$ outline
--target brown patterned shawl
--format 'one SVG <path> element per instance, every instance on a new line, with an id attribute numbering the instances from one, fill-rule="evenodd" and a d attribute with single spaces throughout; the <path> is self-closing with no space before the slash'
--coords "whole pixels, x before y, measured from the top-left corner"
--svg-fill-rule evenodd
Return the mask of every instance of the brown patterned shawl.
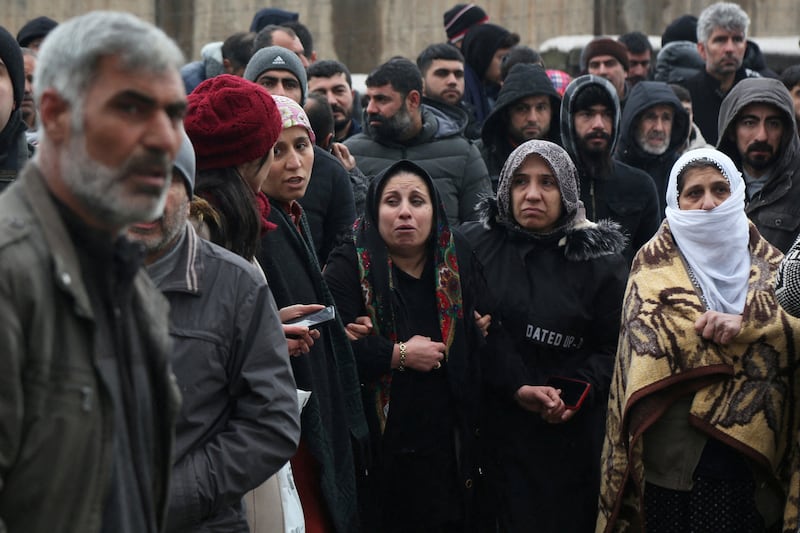
<path id="1" fill-rule="evenodd" d="M 679 396 L 695 393 L 690 412 L 690 423 L 705 434 L 727 444 L 748 457 L 781 500 L 787 499 L 797 446 L 798 408 L 797 350 L 800 322 L 786 314 L 776 302 L 773 289 L 775 273 L 782 258 L 780 251 L 768 244 L 750 223 L 751 267 L 742 330 L 728 346 L 721 346 L 702 339 L 695 331 L 694 324 L 705 308 L 689 277 L 668 225 L 664 222 L 655 237 L 641 248 L 634 261 L 626 290 L 616 363 L 609 399 L 606 434 L 602 458 L 602 479 L 597 532 L 644 531 L 643 499 L 644 471 L 642 460 L 642 435 Z M 797 531 L 798 478 L 793 480 L 785 514 L 786 531 Z"/>

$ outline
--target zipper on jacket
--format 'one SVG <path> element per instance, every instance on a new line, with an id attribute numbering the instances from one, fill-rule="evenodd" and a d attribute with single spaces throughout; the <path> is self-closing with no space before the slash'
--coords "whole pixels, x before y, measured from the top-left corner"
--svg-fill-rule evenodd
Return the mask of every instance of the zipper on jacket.
<path id="1" fill-rule="evenodd" d="M 594 180 L 590 180 L 590 195 L 592 207 L 592 211 L 590 220 L 594 221 L 595 220 L 597 219 L 596 207 L 594 187 Z"/>
<path id="2" fill-rule="evenodd" d="M 68 386 L 67 390 L 78 394 L 80 398 L 80 407 L 83 412 L 91 412 L 93 404 L 93 390 L 91 386 L 87 385 L 80 386 L 76 385 L 74 386 Z"/>
<path id="3" fill-rule="evenodd" d="M 82 386 L 80 389 L 82 398 L 81 403 L 81 407 L 84 412 L 91 412 L 93 392 L 91 386 Z"/>

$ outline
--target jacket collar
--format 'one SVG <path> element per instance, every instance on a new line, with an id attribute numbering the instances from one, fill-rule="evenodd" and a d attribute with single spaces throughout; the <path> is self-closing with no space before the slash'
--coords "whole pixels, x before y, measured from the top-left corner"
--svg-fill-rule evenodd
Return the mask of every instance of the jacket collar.
<path id="1" fill-rule="evenodd" d="M 579 222 L 568 227 L 563 231 L 540 243 L 545 242 L 563 249 L 564 256 L 571 261 L 585 261 L 612 254 L 621 253 L 628 244 L 620 225 L 610 220 L 601 220 L 596 223 L 584 219 Z M 537 246 L 537 241 L 526 232 L 515 227 L 498 222 L 498 210 L 496 198 L 486 197 L 479 202 L 477 208 L 482 226 L 488 230 L 504 232 L 507 238 L 514 241 L 520 249 L 521 257 L 527 254 L 531 248 Z"/>
<path id="2" fill-rule="evenodd" d="M 159 289 L 163 292 L 182 292 L 197 295 L 201 292 L 204 264 L 199 249 L 201 245 L 200 240 L 190 222 L 187 221 L 184 230 L 184 235 L 179 241 L 177 253 L 168 255 L 163 258 L 171 263 L 168 268 L 169 272 L 159 285 Z"/>
<path id="3" fill-rule="evenodd" d="M 83 283 L 80 261 L 76 250 L 65 224 L 60 215 L 59 210 L 45 182 L 45 178 L 35 163 L 29 163 L 23 170 L 20 177 L 23 194 L 29 202 L 35 216 L 38 220 L 47 245 L 53 258 L 55 283 L 62 290 L 73 295 L 77 314 L 88 318 L 94 317 L 86 288 Z"/>

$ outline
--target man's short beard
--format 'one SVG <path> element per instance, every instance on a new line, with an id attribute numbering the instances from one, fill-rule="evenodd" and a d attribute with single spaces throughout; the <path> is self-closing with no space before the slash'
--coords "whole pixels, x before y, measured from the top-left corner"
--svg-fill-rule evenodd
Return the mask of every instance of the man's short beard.
<path id="1" fill-rule="evenodd" d="M 147 255 L 162 254 L 171 249 L 186 226 L 190 201 L 187 196 L 176 209 L 167 211 L 158 219 L 160 232 L 155 236 L 137 232 L 136 226 L 131 226 L 129 233 L 129 237 L 143 245 Z"/>
<path id="2" fill-rule="evenodd" d="M 350 124 L 351 120 L 352 111 L 347 111 L 345 110 L 337 104 L 330 107 L 333 113 L 339 112 L 345 117 L 341 119 L 334 119 L 334 127 L 335 131 L 339 131 L 345 128 Z"/>
<path id="3" fill-rule="evenodd" d="M 351 121 L 351 117 L 345 117 L 344 119 L 340 120 L 335 120 L 334 123 L 334 130 L 336 131 L 340 131 L 344 129 L 349 125 Z"/>
<path id="4" fill-rule="evenodd" d="M 659 156 L 663 154 L 668 150 L 669 146 L 669 138 L 666 138 L 662 143 L 657 146 L 653 146 L 652 144 L 647 142 L 647 134 L 639 134 L 636 139 L 639 146 L 645 153 L 652 155 Z"/>
<path id="5" fill-rule="evenodd" d="M 94 218 L 109 227 L 122 228 L 132 223 L 154 220 L 162 214 L 165 205 L 171 177 L 171 162 L 167 153 L 153 153 L 129 157 L 119 168 L 111 168 L 96 161 L 90 157 L 86 148 L 86 140 L 82 130 L 74 131 L 68 147 L 61 151 L 59 158 L 61 177 L 67 187 L 83 208 Z M 147 202 L 133 202 L 121 192 L 128 175 L 143 167 L 151 167 L 156 165 L 163 165 L 166 183 L 158 195 L 154 194 L 152 200 Z"/>
<path id="6" fill-rule="evenodd" d="M 743 163 L 752 168 L 761 171 L 769 168 L 778 160 L 778 155 L 768 143 L 762 142 L 756 142 L 749 146 L 742 157 Z M 749 151 L 769 151 L 770 155 L 769 157 L 756 159 L 749 157 Z"/>
<path id="7" fill-rule="evenodd" d="M 606 175 L 610 172 L 611 166 L 611 144 L 612 140 L 610 135 L 603 134 L 607 142 L 605 148 L 601 149 L 591 148 L 586 137 L 577 139 L 577 145 L 584 172 L 591 177 L 601 177 Z"/>
<path id="8" fill-rule="evenodd" d="M 369 115 L 369 121 L 379 120 L 379 126 L 370 125 L 371 129 L 379 139 L 390 141 L 395 141 L 406 140 L 413 125 L 413 120 L 405 104 L 390 118 L 385 118 L 379 115 Z"/>
<path id="9" fill-rule="evenodd" d="M 750 158 L 746 152 L 743 158 L 743 163 L 752 168 L 756 170 L 764 170 L 769 168 L 777 161 L 777 156 L 774 152 L 770 157 L 763 159 L 756 159 Z"/>

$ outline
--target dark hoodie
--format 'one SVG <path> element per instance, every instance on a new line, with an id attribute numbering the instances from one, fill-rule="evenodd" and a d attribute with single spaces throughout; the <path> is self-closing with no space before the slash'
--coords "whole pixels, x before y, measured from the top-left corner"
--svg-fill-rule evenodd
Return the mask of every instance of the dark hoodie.
<path id="1" fill-rule="evenodd" d="M 560 123 L 559 118 L 561 102 L 561 97 L 555 89 L 544 69 L 537 65 L 527 64 L 518 64 L 511 69 L 499 94 L 495 106 L 484 123 L 481 134 L 481 140 L 476 143 L 486 164 L 492 184 L 492 188 L 496 191 L 500 172 L 507 158 L 518 145 L 508 134 L 510 107 L 525 97 L 542 95 L 549 96 L 551 101 L 551 118 L 549 132 L 544 139 L 560 145 Z"/>
<path id="2" fill-rule="evenodd" d="M 562 144 L 578 168 L 580 180 L 580 196 L 586 210 L 586 217 L 591 220 L 610 219 L 621 225 L 630 242 L 623 252 L 630 263 L 635 252 L 655 234 L 661 220 L 656 189 L 653 180 L 644 172 L 611 158 L 618 135 L 620 119 L 620 108 L 616 91 L 609 81 L 598 76 L 584 75 L 573 80 L 567 88 L 563 97 L 560 116 Z M 579 151 L 577 135 L 574 129 L 573 117 L 575 102 L 582 91 L 592 85 L 598 85 L 606 92 L 614 108 L 614 117 L 612 127 L 612 140 L 608 150 L 608 170 L 601 176 L 592 176 L 588 173 Z"/>
<path id="3" fill-rule="evenodd" d="M 660 213 L 664 213 L 667 182 L 671 168 L 679 156 L 689 133 L 689 117 L 678 98 L 666 83 L 654 81 L 644 81 L 635 85 L 631 91 L 621 118 L 621 131 L 615 157 L 624 163 L 644 171 L 652 177 L 656 185 L 660 209 Z M 645 152 L 637 141 L 637 126 L 642 115 L 647 109 L 660 104 L 670 105 L 674 111 L 670 143 L 665 153 L 656 155 Z"/>
<path id="4" fill-rule="evenodd" d="M 21 105 L 24 94 L 24 64 L 21 50 L 17 42 L 9 32 L 0 25 L 0 58 L 5 65 L 13 88 L 14 107 L 7 122 L 0 130 L 0 192 L 16 178 L 18 172 L 25 164 L 29 155 L 28 147 L 25 136 L 26 126 L 22 119 Z"/>
<path id="5" fill-rule="evenodd" d="M 477 148 L 464 138 L 462 133 L 466 124 L 466 115 L 458 108 L 447 109 L 423 104 L 421 108 L 422 118 L 422 129 L 415 137 L 403 143 L 378 138 L 366 119 L 363 125 L 364 131 L 350 138 L 344 143 L 356 159 L 358 167 L 369 177 L 375 176 L 400 159 L 408 159 L 420 166 L 432 177 L 444 204 L 451 226 L 456 226 L 465 220 L 477 220 L 476 205 L 480 198 L 491 194 L 491 188 L 486 168 Z"/>
<path id="6" fill-rule="evenodd" d="M 472 106 L 478 123 L 482 124 L 492 109 L 492 103 L 500 89 L 499 85 L 485 81 L 485 73 L 491 62 L 495 53 L 509 38 L 511 32 L 497 25 L 487 23 L 472 27 L 463 39 L 462 50 L 465 60 L 465 91 L 463 100 Z"/>
<path id="7" fill-rule="evenodd" d="M 735 120 L 743 108 L 754 103 L 770 104 L 779 109 L 784 118 L 784 133 L 778 159 L 769 171 L 769 178 L 758 193 L 752 194 L 748 191 L 748 201 L 746 212 L 764 238 L 782 251 L 786 253 L 800 232 L 800 141 L 798 137 L 792 97 L 781 81 L 769 78 L 751 78 L 740 81 L 722 102 L 719 117 L 719 129 L 721 133 L 717 148 L 726 154 L 742 169 L 742 159 L 735 141 Z"/>

